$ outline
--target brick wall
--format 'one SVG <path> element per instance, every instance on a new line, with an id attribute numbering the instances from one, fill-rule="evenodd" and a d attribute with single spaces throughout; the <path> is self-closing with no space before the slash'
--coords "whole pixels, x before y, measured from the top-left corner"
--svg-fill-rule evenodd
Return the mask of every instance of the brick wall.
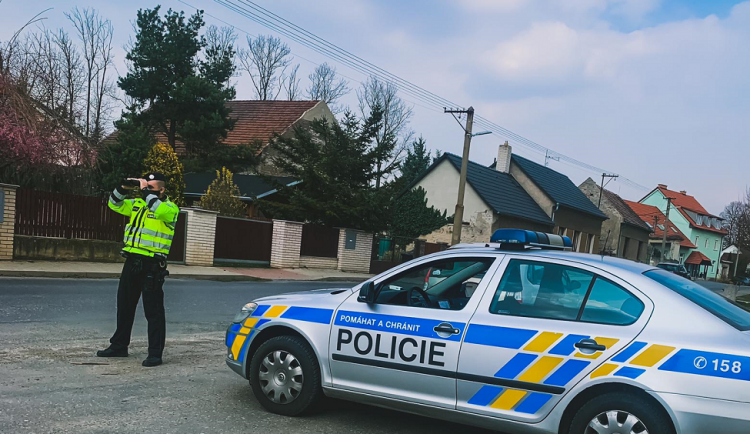
<path id="1" fill-rule="evenodd" d="M 373 241 L 373 234 L 361 231 L 348 230 L 356 234 L 356 241 L 354 249 L 346 249 L 346 239 L 347 229 L 340 229 L 338 255 L 338 270 L 348 272 L 369 273 Z"/>
<path id="2" fill-rule="evenodd" d="M 312 256 L 300 256 L 300 267 L 303 268 L 330 269 L 337 269 L 338 263 L 337 258 L 316 257 Z"/>
<path id="3" fill-rule="evenodd" d="M 270 264 L 272 268 L 299 268 L 301 264 L 300 257 L 300 253 L 303 223 L 281 220 L 274 220 L 273 224 L 272 247 Z"/>
<path id="4" fill-rule="evenodd" d="M 13 260 L 14 238 L 14 233 L 16 202 L 16 190 L 19 186 L 4 184 L 0 184 L 1 194 L 4 198 L 2 207 L 0 211 L 3 217 L 0 223 L 0 260 Z"/>
<path id="5" fill-rule="evenodd" d="M 218 212 L 194 208 L 185 208 L 181 209 L 187 213 L 186 227 L 186 241 L 185 264 L 188 265 L 213 266 L 215 236 L 217 213 Z"/>

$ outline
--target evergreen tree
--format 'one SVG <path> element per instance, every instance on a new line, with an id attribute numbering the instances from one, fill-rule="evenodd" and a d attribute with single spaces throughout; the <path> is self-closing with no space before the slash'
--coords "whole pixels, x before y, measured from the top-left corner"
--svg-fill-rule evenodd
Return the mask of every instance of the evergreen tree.
<path id="1" fill-rule="evenodd" d="M 234 217 L 245 217 L 247 213 L 245 204 L 239 198 L 241 194 L 238 186 L 233 181 L 233 173 L 223 166 L 221 171 L 216 170 L 216 178 L 209 186 L 205 194 L 201 199 L 200 204 L 202 208 L 219 212 L 221 216 Z"/>
<path id="2" fill-rule="evenodd" d="M 175 12 L 170 9 L 163 18 L 159 16 L 159 5 L 153 9 L 139 10 L 136 22 L 137 31 L 134 42 L 126 57 L 130 63 L 128 73 L 117 81 L 120 87 L 133 103 L 128 108 L 126 115 L 133 124 L 166 135 L 169 146 L 174 150 L 177 141 L 184 143 L 189 154 L 199 156 L 209 153 L 234 125 L 225 102 L 235 97 L 235 89 L 227 84 L 234 71 L 233 57 L 235 49 L 230 45 L 208 47 L 201 60 L 201 50 L 207 46 L 206 39 L 198 34 L 204 25 L 203 12 L 199 11 L 187 19 L 182 12 Z"/>
<path id="3" fill-rule="evenodd" d="M 431 158 L 424 139 L 421 136 L 413 142 L 411 149 L 407 150 L 407 154 L 402 164 L 401 171 L 401 176 L 406 184 L 408 186 L 431 165 Z"/>
<path id="4" fill-rule="evenodd" d="M 426 191 L 421 187 L 407 191 L 394 201 L 392 212 L 392 223 L 390 229 L 391 233 L 397 237 L 414 238 L 428 234 L 441 227 L 447 224 L 446 211 L 441 212 L 431 206 L 427 207 Z"/>
<path id="5" fill-rule="evenodd" d="M 278 154 L 273 163 L 281 170 L 302 182 L 290 188 L 274 182 L 279 192 L 275 197 L 275 201 L 261 200 L 259 204 L 264 213 L 275 218 L 279 218 L 373 231 L 381 231 L 387 227 L 387 216 L 390 193 L 387 189 L 374 189 L 376 156 L 373 150 L 373 140 L 380 127 L 383 111 L 377 106 L 364 121 L 360 122 L 350 113 L 345 114 L 341 124 L 328 122 L 323 119 L 316 119 L 308 126 L 297 126 L 293 137 L 275 137 L 274 142 Z"/>
<path id="6" fill-rule="evenodd" d="M 158 143 L 152 147 L 143 163 L 144 169 L 144 174 L 152 172 L 159 172 L 165 175 L 166 181 L 166 193 L 174 203 L 180 206 L 184 206 L 184 197 L 185 185 L 183 177 L 183 168 L 172 148 L 165 144 Z"/>
<path id="7" fill-rule="evenodd" d="M 140 126 L 131 121 L 130 117 L 126 115 L 116 123 L 118 130 L 115 142 L 102 147 L 98 155 L 98 166 L 101 177 L 100 185 L 102 191 L 110 191 L 122 183 L 127 178 L 140 176 L 145 170 L 143 164 L 150 150 L 156 141 L 153 135 L 146 127 Z"/>

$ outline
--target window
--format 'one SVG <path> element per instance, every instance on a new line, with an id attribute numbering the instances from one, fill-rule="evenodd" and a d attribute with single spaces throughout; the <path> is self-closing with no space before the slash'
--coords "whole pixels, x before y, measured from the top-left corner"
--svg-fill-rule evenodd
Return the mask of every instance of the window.
<path id="1" fill-rule="evenodd" d="M 576 320 L 582 305 L 584 297 L 594 276 L 589 272 L 557 264 L 512 259 L 499 285 L 490 307 L 491 313 L 517 316 L 569 320 Z"/>
<path id="2" fill-rule="evenodd" d="M 566 234 L 566 228 L 562 227 L 559 227 L 558 230 L 558 235 L 563 236 L 567 235 Z"/>
<path id="3" fill-rule="evenodd" d="M 606 279 L 583 270 L 556 264 L 514 259 L 509 263 L 493 298 L 489 311 L 495 314 L 561 320 L 570 320 L 615 325 L 628 325 L 634 323 L 640 316 L 644 309 L 644 304 L 633 295 L 621 287 Z"/>
<path id="4" fill-rule="evenodd" d="M 619 286 L 601 277 L 597 277 L 592 288 L 581 316 L 581 321 L 615 325 L 628 325 L 634 323 L 639 317 L 644 309 L 644 305 L 641 301 Z"/>
<path id="5" fill-rule="evenodd" d="M 623 243 L 621 255 L 620 257 L 625 258 L 627 258 L 629 243 L 630 239 L 626 237 L 623 237 Z"/>
<path id="6" fill-rule="evenodd" d="M 709 242 L 708 238 L 705 239 L 704 248 L 707 248 L 708 246 L 708 240 Z"/>
<path id="7" fill-rule="evenodd" d="M 594 241 L 595 237 L 594 234 L 589 234 L 588 237 L 588 253 L 593 254 L 594 252 Z"/>
<path id="8" fill-rule="evenodd" d="M 578 252 L 582 251 L 580 249 L 580 244 L 582 232 L 580 231 L 574 231 L 573 239 L 574 251 Z"/>
<path id="9" fill-rule="evenodd" d="M 698 245 L 699 236 L 696 236 L 695 239 L 695 243 L 694 243 L 697 247 Z"/>
<path id="10" fill-rule="evenodd" d="M 647 222 L 645 222 L 649 228 L 653 229 L 653 225 L 651 223 Z"/>
<path id="11" fill-rule="evenodd" d="M 717 240 L 715 240 L 715 244 L 714 249 L 716 252 L 718 249 L 719 241 Z"/>
<path id="12" fill-rule="evenodd" d="M 432 262 L 415 267 L 403 272 L 379 284 L 376 290 L 376 303 L 416 307 L 455 310 L 461 310 L 468 302 L 493 262 L 495 258 L 457 258 Z"/>
<path id="13" fill-rule="evenodd" d="M 750 311 L 733 302 L 694 282 L 680 277 L 676 275 L 663 270 L 652 270 L 644 273 L 644 275 L 663 285 L 691 301 L 728 324 L 742 331 L 750 330 Z"/>
<path id="14" fill-rule="evenodd" d="M 658 224 L 657 227 L 661 230 L 663 231 L 665 229 L 664 225 L 660 224 Z"/>

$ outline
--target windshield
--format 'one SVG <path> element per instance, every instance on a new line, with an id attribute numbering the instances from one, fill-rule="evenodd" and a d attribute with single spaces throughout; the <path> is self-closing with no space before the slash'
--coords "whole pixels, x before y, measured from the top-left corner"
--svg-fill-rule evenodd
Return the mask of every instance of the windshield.
<path id="1" fill-rule="evenodd" d="M 688 299 L 727 323 L 741 331 L 745 331 L 750 330 L 750 312 L 741 306 L 727 299 L 696 283 L 663 270 L 652 270 L 644 273 L 645 276 L 654 280 Z"/>

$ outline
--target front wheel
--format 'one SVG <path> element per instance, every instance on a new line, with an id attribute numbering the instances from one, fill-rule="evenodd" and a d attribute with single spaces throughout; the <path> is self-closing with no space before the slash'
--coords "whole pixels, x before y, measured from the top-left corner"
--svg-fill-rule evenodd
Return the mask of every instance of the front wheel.
<path id="1" fill-rule="evenodd" d="M 260 345 L 254 354 L 249 367 L 250 383 L 255 396 L 263 407 L 274 413 L 289 416 L 298 416 L 313 409 L 322 399 L 321 376 L 318 362 L 313 351 L 305 340 L 294 336 L 278 336 L 270 339 Z"/>
<path id="2" fill-rule="evenodd" d="M 599 396 L 585 403 L 575 415 L 567 432 L 569 434 L 675 434 L 671 423 L 663 409 L 633 394 L 617 392 L 613 392 Z"/>

